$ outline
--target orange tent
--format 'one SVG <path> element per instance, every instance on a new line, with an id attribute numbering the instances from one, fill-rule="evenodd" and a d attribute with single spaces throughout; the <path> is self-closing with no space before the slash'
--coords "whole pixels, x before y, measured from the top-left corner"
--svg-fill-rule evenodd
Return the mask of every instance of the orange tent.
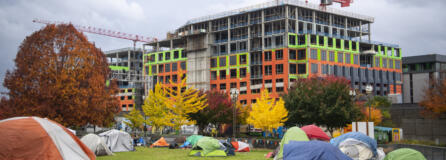
<path id="1" fill-rule="evenodd" d="M 56 122 L 50 120 L 37 117 L 15 117 L 0 121 L 0 159 L 85 159 L 85 160 L 89 159 L 93 160 L 96 158 L 94 153 L 84 144 L 69 130 Z"/>
<path id="2" fill-rule="evenodd" d="M 169 147 L 169 145 L 164 138 L 165 137 L 161 137 L 160 139 L 155 142 L 150 146 L 151 148 L 156 147 Z"/>

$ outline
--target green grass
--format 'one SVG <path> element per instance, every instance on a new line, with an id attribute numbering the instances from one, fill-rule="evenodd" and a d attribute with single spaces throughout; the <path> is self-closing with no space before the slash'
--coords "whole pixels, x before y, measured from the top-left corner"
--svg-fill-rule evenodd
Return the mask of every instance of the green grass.
<path id="1" fill-rule="evenodd" d="M 158 148 L 136 147 L 136 151 L 130 152 L 123 152 L 113 153 L 116 155 L 110 156 L 101 156 L 96 158 L 99 160 L 119 160 L 124 159 L 129 160 L 136 159 L 141 160 L 139 159 L 150 160 L 202 160 L 207 159 L 214 160 L 218 160 L 222 159 L 227 160 L 251 160 L 266 159 L 265 157 L 267 153 L 273 150 L 267 150 L 263 149 L 255 150 L 248 152 L 241 153 L 237 151 L 235 156 L 220 157 L 197 157 L 187 156 L 191 149 L 182 150 L 184 149 L 178 149 Z"/>

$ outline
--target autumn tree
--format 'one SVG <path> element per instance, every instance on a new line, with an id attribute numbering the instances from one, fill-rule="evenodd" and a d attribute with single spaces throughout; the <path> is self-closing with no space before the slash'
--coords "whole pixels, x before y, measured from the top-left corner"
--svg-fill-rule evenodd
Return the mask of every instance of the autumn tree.
<path id="1" fill-rule="evenodd" d="M 163 88 L 161 84 L 157 83 L 154 89 L 149 91 L 148 97 L 146 98 L 142 107 L 144 113 L 147 117 L 146 123 L 158 130 L 159 129 L 164 126 L 173 126 L 171 122 L 172 114 L 168 107 L 167 108 L 166 102 L 168 99 L 166 96 L 166 92 Z"/>
<path id="2" fill-rule="evenodd" d="M 371 118 L 374 123 L 375 121 L 375 125 L 380 125 L 388 127 L 393 127 L 393 124 L 391 119 L 390 108 L 392 104 L 392 103 L 387 97 L 383 96 L 374 96 L 374 97 L 367 101 L 365 104 L 364 108 L 369 107 L 369 104 L 372 109 L 372 114 Z M 363 112 L 366 118 L 368 119 L 369 115 L 368 109 L 364 109 Z"/>
<path id="3" fill-rule="evenodd" d="M 420 105 L 424 107 L 427 112 L 432 113 L 433 113 L 434 116 L 438 116 L 443 113 L 446 113 L 446 79 L 438 80 L 434 79 L 430 82 L 430 86 L 424 91 L 425 95 L 423 99 L 420 103 Z"/>
<path id="4" fill-rule="evenodd" d="M 133 110 L 123 116 L 129 121 L 125 121 L 123 122 L 133 130 L 142 129 L 143 129 L 143 125 L 145 120 L 141 114 L 141 112 L 137 109 L 133 109 Z"/>
<path id="5" fill-rule="evenodd" d="M 287 126 L 303 125 L 314 124 L 327 127 L 328 131 L 332 132 L 336 128 L 344 127 L 354 121 L 359 119 L 361 115 L 360 109 L 354 106 L 352 98 L 349 94 L 350 88 L 350 82 L 344 78 L 333 77 L 319 78 L 314 77 L 314 78 L 299 79 L 296 83 L 294 83 L 286 95 L 282 96 L 285 102 L 285 105 L 289 113 L 288 120 L 286 123 Z"/>
<path id="6" fill-rule="evenodd" d="M 251 109 L 252 109 L 247 119 L 247 123 L 254 126 L 254 128 L 258 128 L 264 130 L 262 131 L 272 132 L 273 129 L 284 125 L 284 122 L 287 121 L 287 117 L 288 113 L 287 109 L 284 106 L 284 101 L 280 97 L 278 101 L 277 101 L 269 96 L 268 90 L 264 89 L 261 93 L 260 97 L 256 99 L 256 103 L 252 105 Z"/>
<path id="7" fill-rule="evenodd" d="M 218 127 L 222 124 L 227 123 L 231 123 L 233 118 L 233 110 L 231 102 L 229 96 L 225 93 L 217 90 L 213 90 L 211 91 L 207 91 L 201 94 L 205 94 L 206 96 L 208 106 L 202 110 L 199 111 L 195 113 L 190 113 L 189 115 L 191 119 L 197 122 L 198 129 L 201 134 L 203 130 L 209 123 L 216 125 Z"/>
<path id="8" fill-rule="evenodd" d="M 7 103 L 10 107 L 10 111 L 3 115 L 14 116 L 36 116 L 45 117 L 56 121 L 66 126 L 80 126 L 88 124 L 93 124 L 101 126 L 105 126 L 114 121 L 114 115 L 119 112 L 119 108 L 118 99 L 114 96 L 117 92 L 117 86 L 115 82 L 106 87 L 106 81 L 110 72 L 108 66 L 106 58 L 102 51 L 89 42 L 85 36 L 77 31 L 71 24 L 62 24 L 58 25 L 49 25 L 27 37 L 21 44 L 15 59 L 15 68 L 11 71 L 7 71 L 4 81 L 4 85 L 8 90 L 7 94 L 9 98 Z"/>
<path id="9" fill-rule="evenodd" d="M 192 87 L 187 87 L 186 81 L 187 77 L 183 75 L 182 70 L 178 70 L 178 77 L 182 77 L 179 83 L 175 83 L 170 79 L 170 83 L 176 85 L 173 87 L 165 87 L 166 92 L 168 97 L 169 97 L 167 101 L 165 101 L 167 107 L 171 112 L 171 121 L 175 129 L 179 129 L 183 125 L 192 125 L 196 123 L 195 121 L 190 118 L 189 113 L 195 113 L 203 109 L 208 106 L 206 96 L 205 94 L 200 95 L 200 92 Z"/>

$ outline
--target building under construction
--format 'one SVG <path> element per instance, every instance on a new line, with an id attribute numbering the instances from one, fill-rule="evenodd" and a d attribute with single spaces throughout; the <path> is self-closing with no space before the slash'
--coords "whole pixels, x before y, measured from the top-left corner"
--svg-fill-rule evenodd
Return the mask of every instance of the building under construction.
<path id="1" fill-rule="evenodd" d="M 143 61 L 142 59 L 143 55 L 141 49 L 125 48 L 114 50 L 105 52 L 109 65 L 111 72 L 109 79 L 117 81 L 119 89 L 119 94 L 117 95 L 120 101 L 121 111 L 130 111 L 136 107 L 140 107 L 143 101 L 142 100 L 143 91 L 144 87 L 143 83 L 144 83 L 142 71 L 142 67 Z"/>
<path id="2" fill-rule="evenodd" d="M 351 87 L 365 94 L 365 86 L 369 84 L 374 85 L 374 95 L 388 95 L 396 102 L 401 102 L 401 50 L 398 45 L 379 42 L 371 40 L 371 25 L 375 19 L 371 17 L 332 8 L 327 8 L 297 0 L 277 0 L 274 1 L 190 20 L 172 33 L 168 33 L 166 39 L 143 45 L 144 75 L 148 77 L 145 89 L 151 89 L 156 82 L 167 83 L 171 80 L 175 82 L 180 78 L 177 73 L 181 68 L 186 71 L 188 85 L 203 90 L 215 89 L 229 92 L 232 89 L 238 89 L 240 93 L 238 100 L 243 104 L 250 104 L 255 102 L 262 89 L 268 89 L 273 97 L 278 97 L 280 93 L 287 92 L 290 85 L 299 78 L 335 76 L 345 77 L 351 81 Z"/>

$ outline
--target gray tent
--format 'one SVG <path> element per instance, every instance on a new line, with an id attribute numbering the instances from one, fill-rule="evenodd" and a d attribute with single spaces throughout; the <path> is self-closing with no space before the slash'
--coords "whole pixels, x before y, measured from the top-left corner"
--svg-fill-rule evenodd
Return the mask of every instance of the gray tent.
<path id="1" fill-rule="evenodd" d="M 125 133 L 127 132 L 120 131 L 113 129 L 100 134 L 99 135 L 104 141 L 107 146 L 108 147 L 109 147 L 112 152 L 123 152 L 132 151 L 134 150 L 133 145 L 133 141 L 130 135 L 131 134 Z"/>
<path id="2" fill-rule="evenodd" d="M 96 156 L 111 155 L 113 154 L 102 139 L 98 136 L 94 134 L 87 134 L 81 138 L 81 140 L 91 151 L 95 153 Z"/>

